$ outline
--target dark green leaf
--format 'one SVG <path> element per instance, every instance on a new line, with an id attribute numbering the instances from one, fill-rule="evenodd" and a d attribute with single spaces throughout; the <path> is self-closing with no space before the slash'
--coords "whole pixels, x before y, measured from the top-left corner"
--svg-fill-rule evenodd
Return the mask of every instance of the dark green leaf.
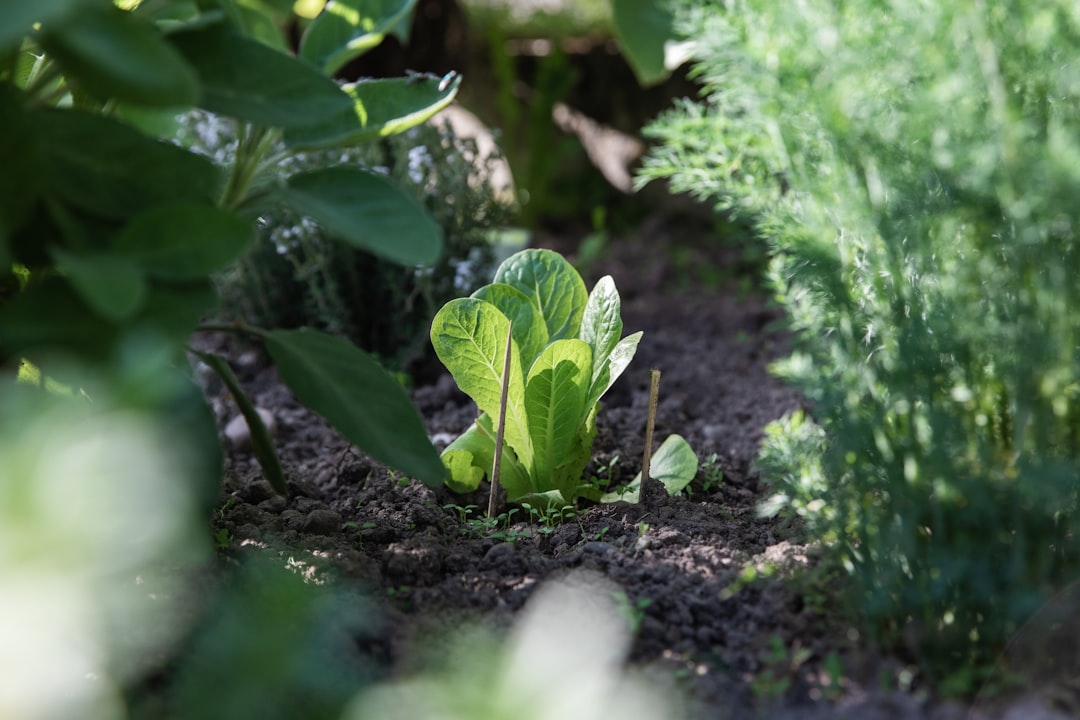
<path id="1" fill-rule="evenodd" d="M 287 52 L 289 48 L 287 41 L 278 25 L 274 21 L 272 17 L 262 10 L 242 4 L 236 4 L 236 10 L 240 20 L 241 26 L 246 34 L 272 48 L 279 51 Z"/>
<path id="2" fill-rule="evenodd" d="M 218 170 L 209 160 L 170 144 L 149 139 L 131 127 L 110 119 L 78 111 L 44 110 L 31 114 L 46 156 L 47 186 L 52 194 L 73 206 L 100 216 L 122 219 L 132 217 L 159 205 L 186 201 L 214 204 L 220 195 L 221 178 Z"/>
<path id="3" fill-rule="evenodd" d="M 115 322 L 129 318 L 138 310 L 145 298 L 147 290 L 145 279 L 139 267 L 131 260 L 109 253 L 101 253 L 78 255 L 53 247 L 52 253 L 61 272 L 66 275 L 72 285 L 87 304 L 102 317 Z"/>
<path id="4" fill-rule="evenodd" d="M 0 239 L 4 238 L 21 226 L 30 215 L 43 187 L 42 155 L 38 136 L 30 119 L 24 111 L 16 92 L 10 85 L 0 85 L 0 127 L 3 131 L 0 135 L 0 155 L 4 160 L 6 170 L 0 174 Z"/>
<path id="5" fill-rule="evenodd" d="M 623 54 L 627 58 L 639 81 L 644 86 L 653 85 L 665 79 L 669 74 L 665 64 L 665 44 L 674 37 L 674 19 L 668 3 L 663 0 L 611 0 L 615 33 Z"/>
<path id="6" fill-rule="evenodd" d="M 379 461 L 433 486 L 443 485 L 446 472 L 438 454 L 428 439 L 420 418 L 401 385 L 371 357 L 346 341 L 310 328 L 290 331 L 280 330 L 263 333 L 267 348 L 283 379 L 301 402 L 322 415 L 350 441 Z"/>
<path id="7" fill-rule="evenodd" d="M 308 27 L 301 39 L 299 53 L 301 57 L 311 62 L 328 75 L 333 75 L 337 70 L 356 57 L 381 43 L 384 38 L 416 4 L 416 0 L 329 0 L 321 13 Z"/>
<path id="8" fill-rule="evenodd" d="M 253 237 L 253 229 L 249 223 L 227 211 L 212 206 L 195 204 L 175 204 L 151 210 L 133 219 L 116 237 L 113 246 L 116 252 L 136 262 L 154 277 L 171 280 L 187 280 L 201 278 L 223 269 L 241 256 Z"/>
<path id="9" fill-rule="evenodd" d="M 62 23 L 48 27 L 41 37 L 42 46 L 61 66 L 65 75 L 78 86 L 101 100 L 114 99 L 141 105 L 160 107 L 180 107 L 193 105 L 197 96 L 197 84 L 194 72 L 170 44 L 163 39 L 154 25 L 129 12 L 123 11 L 111 4 L 81 4 Z"/>
<path id="10" fill-rule="evenodd" d="M 353 103 L 338 85 L 306 63 L 228 29 L 224 24 L 180 30 L 168 36 L 197 72 L 201 85 L 201 94 L 197 105 L 211 111 L 263 126 L 285 128 L 294 128 L 326 122 L 344 112 L 351 112 Z"/>
<path id="11" fill-rule="evenodd" d="M 253 452 L 268 482 L 280 495 L 287 496 L 288 490 L 283 470 L 269 433 L 254 405 L 244 392 L 239 382 L 226 361 L 215 354 L 192 351 L 199 357 L 219 376 L 230 392 L 249 428 Z"/>
<path id="12" fill-rule="evenodd" d="M 67 13 L 79 6 L 80 0 L 8 0 L 0 4 L 0 52 L 5 52 L 18 47 L 25 36 L 29 34 L 36 23 L 49 23 L 62 21 Z"/>
<path id="13" fill-rule="evenodd" d="M 350 106 L 317 124 L 301 128 L 287 129 L 284 135 L 285 143 L 292 148 L 319 148 L 353 145 L 402 132 L 425 121 L 450 104 L 455 97 L 461 80 L 460 76 L 442 78 L 420 75 L 409 78 L 367 80 L 344 85 L 342 89 L 353 99 Z"/>
<path id="14" fill-rule="evenodd" d="M 117 329 L 89 308 L 79 295 L 64 278 L 53 276 L 37 282 L 27 288 L 13 300 L 0 305 L 0 357 L 23 357 L 35 350 L 60 351 L 81 359 L 100 359 L 105 356 Z"/>
<path id="15" fill-rule="evenodd" d="M 379 175 L 347 167 L 333 167 L 292 175 L 280 193 L 281 200 L 297 212 L 310 217 L 349 244 L 404 265 L 429 265 L 437 261 L 442 251 L 441 230 L 422 206 L 412 197 L 389 180 Z"/>
<path id="16" fill-rule="evenodd" d="M 218 296 L 213 285 L 208 278 L 183 284 L 150 284 L 149 293 L 141 311 L 129 324 L 168 336 L 170 340 L 180 345 L 186 342 L 199 323 L 216 310 L 218 303 Z"/>

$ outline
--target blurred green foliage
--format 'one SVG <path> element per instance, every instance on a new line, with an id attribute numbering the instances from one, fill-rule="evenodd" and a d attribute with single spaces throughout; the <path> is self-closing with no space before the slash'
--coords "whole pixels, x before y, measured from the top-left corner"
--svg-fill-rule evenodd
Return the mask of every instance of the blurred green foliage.
<path id="1" fill-rule="evenodd" d="M 224 317 L 271 328 L 313 327 L 348 338 L 393 368 L 422 369 L 422 361 L 432 359 L 426 335 L 433 315 L 443 303 L 486 282 L 493 266 L 492 232 L 506 224 L 513 209 L 495 197 L 490 175 L 498 156 L 480 156 L 473 140 L 455 137 L 448 125 L 424 125 L 373 143 L 327 151 L 314 151 L 287 156 L 280 162 L 282 175 L 342 165 L 383 174 L 416 199 L 441 228 L 444 252 L 436 263 L 422 268 L 404 266 L 342 242 L 317 223 L 286 206 L 269 207 L 258 219 L 255 239 L 244 258 L 216 278 Z M 185 115 L 179 135 L 185 144 L 202 154 L 228 156 L 235 144 L 235 127 L 226 120 L 198 112 Z"/>
<path id="2" fill-rule="evenodd" d="M 696 40 L 697 74 L 708 89 L 702 102 L 685 101 L 651 128 L 662 144 L 649 157 L 642 178 L 670 177 L 674 189 L 691 191 L 727 213 L 750 218 L 772 249 L 771 279 L 795 332 L 795 353 L 775 368 L 805 391 L 820 431 L 806 418 L 791 418 L 771 427 L 761 463 L 777 493 L 767 508 L 795 510 L 850 570 L 860 609 L 880 640 L 907 642 L 936 680 L 986 664 L 1047 595 L 1080 572 L 1075 512 L 1080 465 L 1080 254 L 1074 238 L 1080 215 L 1075 199 L 1080 183 L 1080 14 L 1070 1 L 945 3 L 808 2 L 792 6 L 736 0 L 721 3 L 685 2 L 680 9 L 682 31 Z"/>

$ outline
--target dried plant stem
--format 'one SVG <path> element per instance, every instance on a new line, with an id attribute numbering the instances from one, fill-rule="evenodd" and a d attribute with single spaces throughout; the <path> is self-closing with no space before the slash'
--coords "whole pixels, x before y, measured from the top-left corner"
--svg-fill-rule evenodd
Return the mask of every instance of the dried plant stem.
<path id="1" fill-rule="evenodd" d="M 642 467 L 642 477 L 639 490 L 640 498 L 644 502 L 651 493 L 652 483 L 650 476 L 650 469 L 656 411 L 658 402 L 658 392 L 661 373 L 657 368 L 650 371 L 651 379 L 650 392 Z"/>
<path id="2" fill-rule="evenodd" d="M 494 459 L 492 468 L 488 508 L 487 514 L 489 518 L 494 518 L 496 509 L 498 495 L 506 412 L 511 362 L 512 320 L 508 329 L 505 347 L 501 392 L 496 430 Z"/>

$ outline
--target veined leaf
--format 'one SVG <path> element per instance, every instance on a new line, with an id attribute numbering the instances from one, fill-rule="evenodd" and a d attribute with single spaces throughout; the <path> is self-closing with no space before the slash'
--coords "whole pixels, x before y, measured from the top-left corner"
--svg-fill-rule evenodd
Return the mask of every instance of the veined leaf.
<path id="1" fill-rule="evenodd" d="M 222 22 L 213 25 L 188 28 L 172 33 L 169 38 L 198 74 L 201 90 L 197 105 L 210 111 L 266 127 L 293 128 L 324 123 L 343 112 L 350 111 L 353 103 L 337 84 L 306 63 L 228 29 Z"/>
<path id="2" fill-rule="evenodd" d="M 689 443 L 680 435 L 672 434 L 664 441 L 651 458 L 650 467 L 650 476 L 663 484 L 669 495 L 676 495 L 692 482 L 697 473 L 699 461 Z M 642 475 L 640 471 L 623 493 L 612 492 L 604 494 L 601 501 L 605 503 L 623 501 L 634 503 L 639 502 Z"/>
<path id="3" fill-rule="evenodd" d="M 643 333 L 639 331 L 620 340 L 612 350 L 607 359 L 603 362 L 599 372 L 594 371 L 594 378 L 589 388 L 588 401 L 590 406 L 596 404 L 623 372 L 633 358 Z"/>
<path id="4" fill-rule="evenodd" d="M 621 315 L 621 299 L 611 276 L 605 276 L 598 281 L 589 295 L 581 322 L 580 337 L 593 349 L 593 381 L 598 377 L 612 351 L 621 339 L 623 326 Z"/>
<path id="5" fill-rule="evenodd" d="M 572 451 L 586 414 L 586 398 L 591 378 L 592 352 L 587 344 L 577 339 L 563 339 L 551 343 L 540 355 L 530 370 L 525 389 L 525 405 L 534 451 L 534 460 L 530 470 L 534 485 L 534 492 L 541 492 L 553 485 L 555 468 L 565 463 Z"/>
<path id="6" fill-rule="evenodd" d="M 269 352 L 283 379 L 300 401 L 321 415 L 350 441 L 379 461 L 399 470 L 431 486 L 441 485 L 445 478 L 445 467 L 428 439 L 421 420 L 401 385 L 370 356 L 346 341 L 328 334 L 305 328 L 298 330 L 276 330 L 263 334 Z"/>
<path id="7" fill-rule="evenodd" d="M 250 224 L 228 211 L 213 206 L 194 204 L 174 204 L 155 209 L 134 218 L 115 238 L 113 248 L 119 256 L 134 261 L 154 277 L 169 280 L 189 280 L 207 276 L 222 269 L 242 255 L 254 235 Z"/>
<path id="8" fill-rule="evenodd" d="M 344 85 L 341 89 L 353 100 L 350 105 L 320 123 L 298 128 L 287 128 L 283 136 L 286 145 L 294 149 L 306 149 L 336 147 L 354 145 L 402 132 L 422 123 L 450 104 L 456 96 L 461 80 L 460 76 L 446 78 L 416 76 L 407 78 L 365 80 Z"/>
<path id="9" fill-rule="evenodd" d="M 331 167 L 293 175 L 279 192 L 282 201 L 302 215 L 307 215 L 349 244 L 404 265 L 430 265 L 437 261 L 442 251 L 441 229 L 417 201 L 388 179 L 373 173 L 346 167 Z"/>
<path id="10" fill-rule="evenodd" d="M 548 344 L 548 334 L 546 325 L 527 296 L 518 289 L 502 283 L 494 283 L 482 287 L 472 294 L 472 297 L 491 303 L 512 321 L 512 334 L 519 347 L 522 364 L 526 372 Z"/>
<path id="11" fill-rule="evenodd" d="M 75 7 L 63 23 L 47 27 L 41 38 L 42 46 L 60 65 L 68 76 L 82 89 L 101 100 L 114 99 L 140 105 L 159 107 L 188 107 L 195 103 L 197 96 L 197 80 L 194 72 L 182 56 L 162 36 L 153 24 L 130 12 L 123 11 L 111 4 L 83 3 Z"/>
<path id="12" fill-rule="evenodd" d="M 510 321 L 492 304 L 473 298 L 459 298 L 449 302 L 437 313 L 432 323 L 431 340 L 439 359 L 450 371 L 460 389 L 472 398 L 482 412 L 494 417 L 498 416 L 505 356 L 506 335 L 510 330 Z M 514 450 L 519 462 L 529 468 L 533 462 L 533 451 L 525 405 L 525 385 L 517 343 L 512 341 L 506 417 L 505 440 Z"/>
<path id="13" fill-rule="evenodd" d="M 495 273 L 495 282 L 508 284 L 523 292 L 536 307 L 548 330 L 549 341 L 577 337 L 588 294 L 584 282 L 572 265 L 556 252 L 545 249 L 528 249 L 512 256 L 502 263 Z"/>
<path id="14" fill-rule="evenodd" d="M 330 0 L 304 33 L 300 43 L 299 56 L 313 63 L 329 76 L 356 57 L 381 43 L 383 39 L 416 4 L 416 0 Z"/>

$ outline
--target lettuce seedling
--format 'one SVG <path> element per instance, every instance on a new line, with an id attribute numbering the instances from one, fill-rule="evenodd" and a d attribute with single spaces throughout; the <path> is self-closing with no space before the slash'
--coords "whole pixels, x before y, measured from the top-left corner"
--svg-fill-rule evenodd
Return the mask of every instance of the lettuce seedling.
<path id="1" fill-rule="evenodd" d="M 442 458 L 449 471 L 448 485 L 457 492 L 474 491 L 493 465 L 496 433 L 492 419 L 498 415 L 508 332 L 512 337 L 502 464 L 499 481 L 511 503 L 542 495 L 549 503 L 572 504 L 582 495 L 599 500 L 599 493 L 581 481 L 596 433 L 596 417 L 599 401 L 632 360 L 642 335 L 641 331 L 622 338 L 621 300 L 611 276 L 603 277 L 589 293 L 577 271 L 557 252 L 531 248 L 511 256 L 497 269 L 493 283 L 476 291 L 471 297 L 449 301 L 434 318 L 430 337 L 437 354 L 462 390 L 474 400 L 482 413 L 475 423 L 443 452 Z"/>

